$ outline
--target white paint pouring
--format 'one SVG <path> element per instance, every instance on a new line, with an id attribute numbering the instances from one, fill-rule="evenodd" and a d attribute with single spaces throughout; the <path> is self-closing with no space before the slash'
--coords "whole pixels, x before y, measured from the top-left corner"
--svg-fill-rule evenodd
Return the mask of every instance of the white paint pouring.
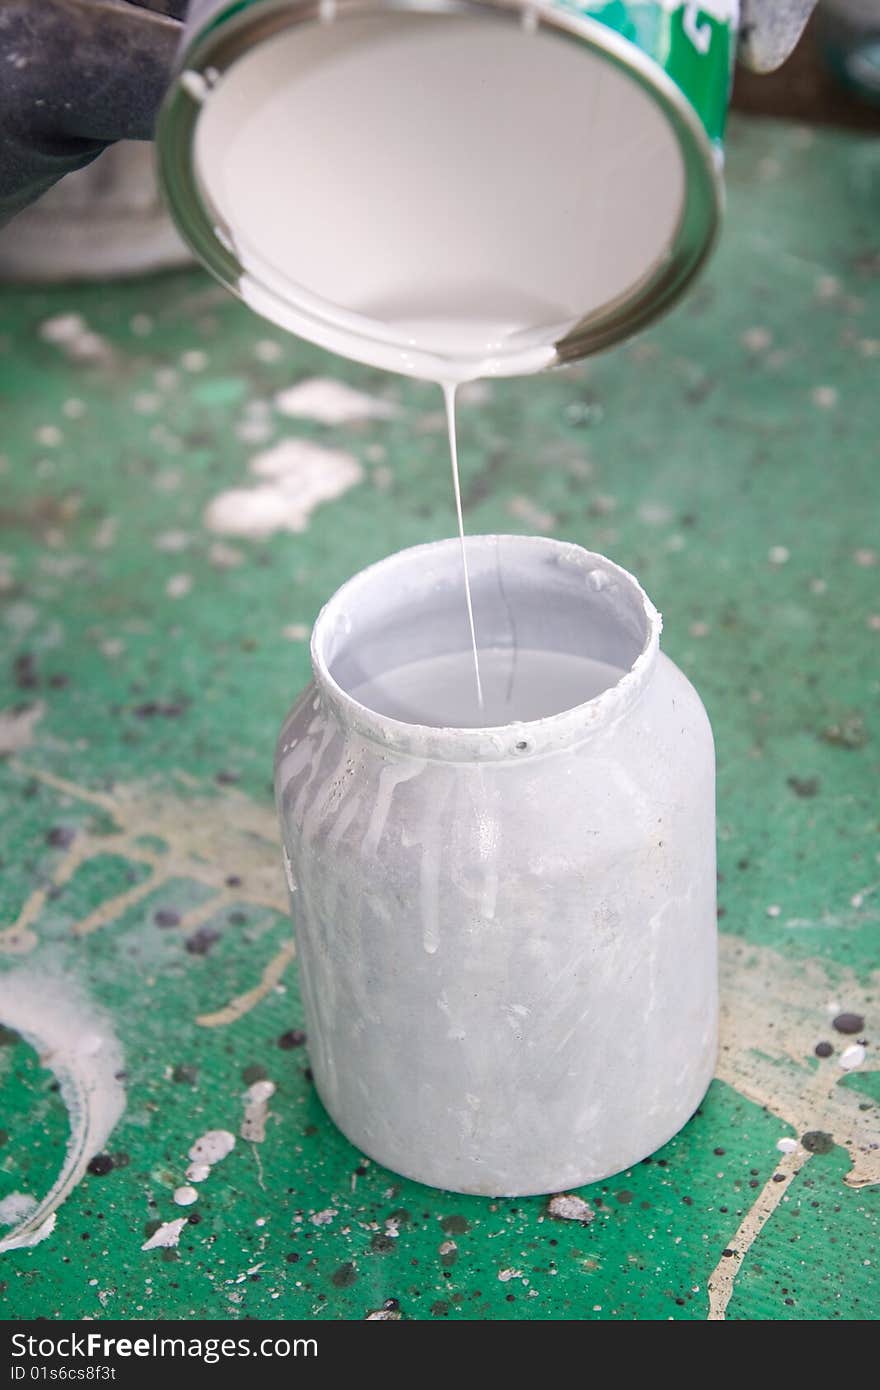
<path id="1" fill-rule="evenodd" d="M 471 589 L 466 552 L 458 458 L 455 406 L 456 398 L 456 385 L 450 382 L 442 384 L 446 413 L 455 503 L 462 561 L 463 578 L 465 598 L 472 650 L 474 675 L 478 709 L 482 715 L 485 705 L 481 679 L 480 658 L 477 642 Z M 447 724 L 456 723 L 454 719 L 446 719 Z"/>
<path id="2" fill-rule="evenodd" d="M 465 545 L 455 421 L 455 386 L 480 377 L 538 372 L 557 359 L 556 345 L 577 326 L 622 299 L 670 254 L 684 206 L 685 172 L 673 127 L 649 92 L 604 56 L 541 24 L 534 14 L 524 24 L 478 13 L 436 15 L 397 11 L 353 15 L 333 9 L 326 23 L 297 25 L 255 45 L 196 95 L 201 104 L 193 145 L 200 192 L 221 238 L 242 266 L 236 289 L 254 309 L 306 339 L 355 360 L 440 383 L 444 393 L 476 704 L 466 712 L 452 696 L 448 662 L 442 674 L 452 702 L 445 723 L 490 724 L 480 665 L 495 659 L 480 651 Z M 251 465 L 265 481 L 215 498 L 206 515 L 207 526 L 233 535 L 265 536 L 278 529 L 302 530 L 308 518 L 299 471 L 294 488 L 286 460 L 281 478 L 271 469 Z M 295 385 L 277 399 L 282 411 L 337 419 L 387 416 L 393 408 L 327 382 Z M 315 470 L 310 507 L 330 495 L 324 459 Z M 355 464 L 332 485 L 333 496 L 357 480 Z M 548 668 L 549 689 L 567 682 Z M 583 670 L 573 685 L 592 683 Z"/>
<path id="3" fill-rule="evenodd" d="M 54 1228 L 56 1210 L 81 1179 L 91 1158 L 99 1151 L 125 1109 L 125 1092 L 119 1079 L 124 1057 L 108 1020 L 73 985 L 68 977 L 55 979 L 29 971 L 13 970 L 0 975 L 0 1022 L 21 1035 L 35 1049 L 43 1065 L 51 1070 L 60 1084 L 60 1093 L 69 1113 L 70 1135 L 62 1168 L 51 1189 L 0 1242 L 0 1253 L 38 1244 Z"/>

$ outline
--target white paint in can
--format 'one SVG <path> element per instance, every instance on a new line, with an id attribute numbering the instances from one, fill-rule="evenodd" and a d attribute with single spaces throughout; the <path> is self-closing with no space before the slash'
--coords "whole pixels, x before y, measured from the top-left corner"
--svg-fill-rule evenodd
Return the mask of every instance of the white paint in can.
<path id="1" fill-rule="evenodd" d="M 683 166 L 673 130 L 655 100 L 605 57 L 554 32 L 484 16 L 396 12 L 340 17 L 333 23 L 298 24 L 251 49 L 220 77 L 201 107 L 194 139 L 201 188 L 246 270 L 238 289 L 251 306 L 279 322 L 279 301 L 285 301 L 284 327 L 343 355 L 396 371 L 445 382 L 536 371 L 554 360 L 554 345 L 573 325 L 638 284 L 667 255 L 678 227 L 684 196 Z"/>

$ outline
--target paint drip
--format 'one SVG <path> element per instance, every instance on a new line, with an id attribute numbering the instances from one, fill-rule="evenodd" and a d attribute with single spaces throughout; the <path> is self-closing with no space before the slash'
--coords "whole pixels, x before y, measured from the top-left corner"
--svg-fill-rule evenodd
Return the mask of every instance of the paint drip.
<path id="1" fill-rule="evenodd" d="M 14 969 L 0 975 L 0 1022 L 15 1031 L 36 1050 L 42 1064 L 51 1070 L 59 1083 L 61 1097 L 69 1112 L 70 1134 L 63 1164 L 54 1185 L 0 1242 L 0 1252 L 30 1247 L 44 1239 L 55 1226 L 55 1213 L 85 1173 L 89 1160 L 99 1151 L 117 1123 L 125 1107 L 125 1091 L 119 1079 L 124 1057 L 108 1020 L 69 980 Z"/>

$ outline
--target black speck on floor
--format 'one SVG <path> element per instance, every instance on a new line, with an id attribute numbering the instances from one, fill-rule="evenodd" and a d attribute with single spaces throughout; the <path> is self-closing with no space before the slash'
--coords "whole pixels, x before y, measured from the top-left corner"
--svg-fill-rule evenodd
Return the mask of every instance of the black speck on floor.
<path id="1" fill-rule="evenodd" d="M 33 655 L 27 651 L 16 656 L 13 665 L 14 682 L 18 689 L 29 690 L 36 689 L 39 683 L 36 661 Z"/>
<path id="2" fill-rule="evenodd" d="M 283 1050 L 292 1050 L 301 1046 L 306 1042 L 306 1033 L 299 1029 L 291 1029 L 280 1035 L 277 1040 L 277 1046 Z"/>
<path id="3" fill-rule="evenodd" d="M 470 1223 L 463 1215 L 457 1214 L 453 1214 L 441 1219 L 440 1225 L 444 1232 L 448 1234 L 466 1234 L 470 1229 Z"/>
<path id="4" fill-rule="evenodd" d="M 828 726 L 822 730 L 819 736 L 823 741 L 833 746 L 853 750 L 861 749 L 868 742 L 868 735 L 862 719 L 859 715 L 854 714 L 843 719 L 839 722 Z"/>
<path id="5" fill-rule="evenodd" d="M 347 1288 L 352 1286 L 357 1280 L 357 1271 L 355 1265 L 350 1262 L 346 1262 L 337 1268 L 331 1276 L 331 1281 L 334 1286 L 338 1288 Z"/>
<path id="6" fill-rule="evenodd" d="M 822 1131 L 809 1131 L 802 1136 L 801 1141 L 803 1147 L 809 1152 L 815 1154 L 828 1154 L 834 1147 L 834 1140 L 832 1135 Z"/>
<path id="7" fill-rule="evenodd" d="M 197 1082 L 199 1073 L 198 1069 L 195 1065 L 185 1064 L 179 1064 L 174 1066 L 172 1073 L 172 1080 L 176 1083 L 194 1086 Z"/>
<path id="8" fill-rule="evenodd" d="M 626 1190 L 620 1190 L 615 1194 L 617 1202 L 622 1205 L 627 1205 L 631 1203 L 633 1199 L 633 1192 Z"/>
<path id="9" fill-rule="evenodd" d="M 236 783 L 240 780 L 240 775 L 235 772 L 227 770 L 221 770 L 216 775 L 215 780 L 220 785 L 232 785 Z"/>
<path id="10" fill-rule="evenodd" d="M 241 1075 L 243 1083 L 247 1086 L 249 1086 L 266 1079 L 268 1074 L 266 1068 L 260 1064 L 251 1064 L 243 1068 Z"/>
<path id="11" fill-rule="evenodd" d="M 450 1310 L 450 1304 L 444 1300 L 438 1300 L 431 1305 L 431 1315 L 435 1317 L 447 1317 Z"/>
<path id="12" fill-rule="evenodd" d="M 814 1051 L 816 1056 L 824 1059 L 833 1055 L 834 1049 L 832 1044 L 827 1041 L 821 1041 L 815 1045 Z"/>
<path id="13" fill-rule="evenodd" d="M 114 1167 L 113 1158 L 108 1154 L 102 1153 L 94 1156 L 89 1162 L 87 1166 L 87 1171 L 94 1176 L 104 1176 L 110 1173 Z"/>
<path id="14" fill-rule="evenodd" d="M 845 1012 L 835 1016 L 832 1025 L 836 1031 L 848 1035 L 858 1034 L 864 1030 L 865 1020 L 863 1016 L 855 1013 Z"/>
<path id="15" fill-rule="evenodd" d="M 204 956 L 208 955 L 212 948 L 221 938 L 221 931 L 206 925 L 201 927 L 186 940 L 185 945 L 186 951 L 193 955 Z"/>
<path id="16" fill-rule="evenodd" d="M 156 911 L 154 915 L 154 921 L 156 925 L 162 928 L 170 928 L 179 925 L 180 920 L 180 916 L 176 911 L 167 908 L 163 908 Z"/>
<path id="17" fill-rule="evenodd" d="M 372 1236 L 370 1243 L 370 1249 L 375 1253 L 382 1254 L 390 1252 L 395 1248 L 396 1242 L 393 1238 L 382 1233 L 377 1233 Z"/>
<path id="18" fill-rule="evenodd" d="M 67 826 L 55 826 L 50 829 L 47 834 L 46 839 L 47 844 L 54 848 L 68 848 L 74 841 L 76 834 L 76 830 Z"/>
<path id="19" fill-rule="evenodd" d="M 820 787 L 819 777 L 801 777 L 793 774 L 787 778 L 787 784 L 797 797 L 804 798 L 812 798 L 816 796 Z"/>

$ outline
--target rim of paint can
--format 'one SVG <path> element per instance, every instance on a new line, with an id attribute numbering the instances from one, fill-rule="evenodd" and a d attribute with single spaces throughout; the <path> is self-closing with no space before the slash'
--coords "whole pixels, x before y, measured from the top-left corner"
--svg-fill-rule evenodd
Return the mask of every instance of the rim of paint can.
<path id="1" fill-rule="evenodd" d="M 654 102 L 673 134 L 683 168 L 683 196 L 678 223 L 667 247 L 639 278 L 617 296 L 591 310 L 546 349 L 511 347 L 497 355 L 492 375 L 515 375 L 584 358 L 640 331 L 675 302 L 704 265 L 717 239 L 723 198 L 719 154 L 687 96 L 649 55 L 597 19 L 518 0 L 330 0 L 334 19 L 392 12 L 409 12 L 422 15 L 491 18 L 518 23 L 528 10 L 540 25 L 605 58 Z M 196 129 L 203 101 L 218 78 L 261 42 L 298 25 L 326 18 L 327 0 L 260 0 L 257 4 L 231 0 L 196 35 L 164 100 L 157 126 L 159 173 L 169 208 L 183 238 L 206 267 L 226 286 L 265 318 L 324 347 L 346 351 L 353 359 L 377 364 L 376 347 L 402 348 L 382 322 L 344 311 L 291 282 L 284 292 L 237 256 L 232 235 L 200 179 L 195 154 Z M 412 374 L 437 378 L 436 355 L 419 349 Z"/>
<path id="2" fill-rule="evenodd" d="M 519 572 L 547 582 L 560 575 L 582 589 L 584 605 L 611 611 L 630 625 L 635 654 L 618 681 L 588 701 L 537 720 L 481 728 L 437 727 L 401 722 L 360 703 L 337 681 L 332 670 L 347 639 L 358 640 L 358 608 L 393 613 L 393 607 L 381 610 L 389 595 L 409 595 L 417 583 L 429 588 L 461 573 L 461 541 L 456 537 L 404 549 L 364 569 L 343 584 L 319 612 L 311 637 L 311 662 L 318 694 L 344 727 L 396 753 L 427 760 L 465 762 L 520 760 L 577 746 L 618 720 L 640 699 L 656 663 L 663 619 L 635 577 L 610 559 L 573 543 L 540 536 L 482 535 L 465 538 L 474 601 L 479 603 L 482 561 L 488 574 Z M 465 599 L 456 586 L 451 602 Z"/>

